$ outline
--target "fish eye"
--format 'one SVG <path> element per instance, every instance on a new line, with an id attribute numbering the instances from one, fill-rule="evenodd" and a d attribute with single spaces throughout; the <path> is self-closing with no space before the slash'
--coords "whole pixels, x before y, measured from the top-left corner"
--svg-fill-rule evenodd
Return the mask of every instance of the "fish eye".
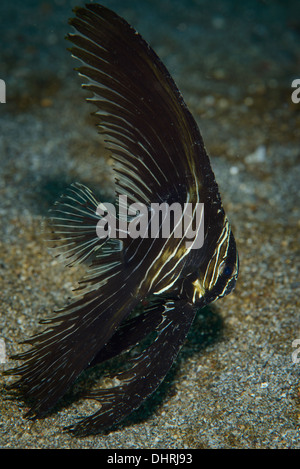
<path id="1" fill-rule="evenodd" d="M 228 266 L 226 266 L 223 272 L 223 276 L 224 275 L 228 277 L 232 274 L 233 271 L 232 267 Z"/>

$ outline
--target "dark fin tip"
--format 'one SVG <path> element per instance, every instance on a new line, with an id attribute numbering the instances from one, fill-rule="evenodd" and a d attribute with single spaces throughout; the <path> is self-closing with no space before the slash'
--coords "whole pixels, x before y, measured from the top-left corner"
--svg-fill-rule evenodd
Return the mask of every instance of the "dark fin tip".
<path id="1" fill-rule="evenodd" d="M 73 13 L 78 14 L 76 13 L 80 10 L 82 10 L 85 9 L 81 6 L 76 6 L 72 9 Z"/>

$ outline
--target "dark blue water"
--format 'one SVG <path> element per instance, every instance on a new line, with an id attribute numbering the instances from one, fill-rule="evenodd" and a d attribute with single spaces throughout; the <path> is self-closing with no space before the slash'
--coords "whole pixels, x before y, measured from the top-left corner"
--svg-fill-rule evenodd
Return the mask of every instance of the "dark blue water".
<path id="1" fill-rule="evenodd" d="M 174 74 L 186 73 L 187 87 L 192 80 L 190 76 L 197 73 L 199 81 L 213 78 L 215 69 L 222 69 L 218 76 L 222 82 L 223 76 L 228 77 L 228 82 L 235 80 L 241 89 L 254 80 L 279 80 L 283 83 L 299 73 L 300 39 L 300 3 L 296 0 L 285 1 L 273 0 L 224 1 L 196 0 L 132 0 L 127 1 L 107 0 L 102 3 L 126 18 L 160 54 Z M 22 0 L 11 1 L 3 0 L 0 7 L 0 31 L 1 36 L 0 65 L 1 78 L 13 83 L 12 88 L 18 85 L 26 75 L 48 70 L 55 74 L 63 75 L 65 63 L 68 59 L 64 37 L 70 30 L 66 20 L 72 15 L 71 8 L 82 3 L 77 0 L 56 0 L 52 1 Z M 8 94 L 13 93 L 13 89 L 8 89 Z"/>

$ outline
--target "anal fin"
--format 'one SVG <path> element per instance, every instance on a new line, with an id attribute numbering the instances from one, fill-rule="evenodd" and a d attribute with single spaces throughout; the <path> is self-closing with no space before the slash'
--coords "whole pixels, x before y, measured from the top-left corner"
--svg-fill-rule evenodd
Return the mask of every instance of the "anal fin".
<path id="1" fill-rule="evenodd" d="M 99 411 L 81 421 L 76 425 L 66 428 L 74 434 L 85 435 L 99 432 L 109 427 L 113 426 L 140 406 L 144 400 L 148 398 L 157 388 L 169 370 L 174 360 L 182 345 L 192 323 L 196 312 L 192 306 L 182 301 L 171 301 L 165 304 L 165 310 L 162 316 L 162 320 L 156 328 L 157 336 L 153 343 L 140 354 L 137 358 L 131 359 L 132 366 L 129 370 L 119 373 L 111 378 L 117 378 L 121 385 L 106 389 L 100 389 L 90 393 L 85 397 L 99 401 L 101 407 Z"/>

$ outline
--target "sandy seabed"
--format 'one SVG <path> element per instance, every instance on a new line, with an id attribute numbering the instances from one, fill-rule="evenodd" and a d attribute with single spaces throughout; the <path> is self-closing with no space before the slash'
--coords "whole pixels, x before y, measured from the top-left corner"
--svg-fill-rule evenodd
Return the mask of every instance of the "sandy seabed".
<path id="1" fill-rule="evenodd" d="M 102 2 L 125 17 L 150 43 L 168 67 L 198 123 L 218 182 L 224 206 L 233 228 L 240 256 L 240 273 L 235 292 L 200 312 L 181 352 L 160 389 L 137 411 L 114 430 L 103 435 L 77 438 L 62 432 L 62 428 L 98 408 L 93 402 L 75 399 L 73 391 L 46 419 L 33 422 L 24 419 L 21 402 L 7 399 L 3 386 L 10 379 L 0 377 L 0 448 L 299 448 L 299 365 L 293 341 L 300 338 L 299 317 L 299 143 L 300 105 L 291 102 L 292 80 L 300 76 L 300 41 L 299 2 L 178 1 L 113 1 Z M 5 1 L 1 5 L 1 77 L 7 84 L 7 103 L 0 105 L 0 214 L 1 218 L 0 255 L 1 300 L 0 337 L 8 355 L 24 350 L 18 343 L 41 329 L 37 322 L 64 305 L 80 275 L 80 269 L 66 269 L 48 254 L 41 235 L 41 224 L 52 204 L 71 182 L 78 181 L 94 189 L 104 200 L 113 196 L 111 160 L 95 129 L 80 81 L 73 69 L 77 65 L 66 50 L 65 34 L 69 31 L 68 21 L 74 1 Z M 86 376 L 87 383 L 97 383 L 97 375 Z M 0 367 L 6 369 L 11 365 L 4 363 Z M 83 386 L 83 379 L 76 386 Z"/>

